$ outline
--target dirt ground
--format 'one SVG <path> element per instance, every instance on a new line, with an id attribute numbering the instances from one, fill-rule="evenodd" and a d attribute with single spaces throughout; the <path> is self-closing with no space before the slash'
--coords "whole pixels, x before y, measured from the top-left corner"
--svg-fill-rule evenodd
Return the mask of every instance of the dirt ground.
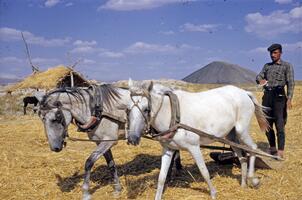
<path id="1" fill-rule="evenodd" d="M 51 152 L 48 145 L 41 122 L 37 116 L 32 114 L 26 116 L 1 114 L 0 119 L 0 157 L 1 161 L 0 170 L 0 199 L 47 199 L 51 200 L 58 199 L 81 199 L 81 186 L 83 181 L 84 163 L 86 159 L 95 147 L 93 143 L 68 141 L 66 149 L 59 153 Z M 214 185 L 218 191 L 217 200 L 240 199 L 270 200 L 274 199 L 297 200 L 302 198 L 302 122 L 302 85 L 298 85 L 295 90 L 293 109 L 289 111 L 288 123 L 286 127 L 286 142 L 285 159 L 282 163 L 282 168 L 278 170 L 257 170 L 256 175 L 262 180 L 259 189 L 240 188 L 240 169 L 235 166 L 219 166 L 209 159 L 209 150 L 203 150 L 212 179 Z M 118 169 L 123 190 L 118 199 L 153 199 L 156 191 L 156 187 L 160 164 L 161 146 L 156 142 L 143 139 L 139 147 L 128 146 L 125 141 L 120 141 L 112 150 Z M 186 152 L 181 152 L 182 160 L 185 170 L 179 174 L 175 173 L 164 193 L 163 199 L 185 199 L 189 200 L 210 199 L 209 191 L 190 155 Z M 93 199 L 113 199 L 113 191 L 111 179 L 104 160 L 102 157 L 94 166 L 91 181 L 91 191 Z M 266 147 L 266 138 L 259 128 L 254 118 L 251 125 L 251 134 L 260 147 Z M 85 133 L 77 133 L 72 124 L 69 131 L 71 136 L 76 137 L 86 138 Z M 261 93 L 257 91 L 257 96 L 260 101 Z"/>

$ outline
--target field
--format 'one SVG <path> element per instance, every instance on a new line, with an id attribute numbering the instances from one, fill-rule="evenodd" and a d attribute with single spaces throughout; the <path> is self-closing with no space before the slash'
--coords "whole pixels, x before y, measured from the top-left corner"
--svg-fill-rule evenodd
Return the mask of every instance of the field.
<path id="1" fill-rule="evenodd" d="M 12 106 L 12 99 L 2 95 L 0 114 L 0 156 L 1 160 L 0 171 L 0 199 L 41 199 L 45 200 L 64 199 L 80 199 L 82 194 L 81 187 L 83 181 L 84 163 L 86 159 L 96 146 L 92 143 L 68 141 L 66 148 L 61 153 L 55 153 L 50 151 L 41 121 L 35 114 L 24 116 L 20 114 L 21 109 L 17 108 L 20 103 L 16 102 L 17 106 Z M 214 185 L 218 191 L 217 200 L 242 199 L 269 200 L 273 199 L 296 200 L 301 199 L 302 195 L 302 136 L 302 84 L 297 84 L 293 104 L 293 109 L 289 111 L 288 123 L 286 127 L 286 141 L 285 160 L 282 164 L 282 168 L 278 170 L 257 170 L 256 175 L 262 180 L 259 189 L 240 188 L 240 169 L 235 166 L 219 166 L 209 159 L 209 150 L 203 150 L 212 179 Z M 156 142 L 143 139 L 139 147 L 128 146 L 125 141 L 120 141 L 112 150 L 119 172 L 120 178 L 123 188 L 122 192 L 117 199 L 153 199 L 156 191 L 156 187 L 160 164 L 161 146 Z M 185 199 L 189 200 L 210 199 L 208 189 L 190 155 L 186 152 L 181 152 L 182 160 L 185 170 L 179 174 L 175 173 L 164 193 L 163 199 Z M 105 159 L 101 158 L 97 162 L 93 169 L 91 180 L 91 191 L 93 199 L 113 199 L 113 190 L 109 172 L 106 167 Z M 265 134 L 260 131 L 254 118 L 251 125 L 251 135 L 260 147 L 267 148 Z M 71 125 L 68 133 L 74 137 L 86 138 L 85 133 L 79 133 L 75 131 L 75 127 Z M 254 91 L 260 101 L 262 92 Z M 14 109 L 19 113 L 14 115 Z M 10 107 L 4 109 L 3 106 Z"/>

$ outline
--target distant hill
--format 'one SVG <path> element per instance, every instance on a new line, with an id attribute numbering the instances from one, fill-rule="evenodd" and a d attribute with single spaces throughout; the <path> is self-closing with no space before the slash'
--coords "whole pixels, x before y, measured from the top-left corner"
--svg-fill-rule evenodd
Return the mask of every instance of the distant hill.
<path id="1" fill-rule="evenodd" d="M 20 79 L 10 78 L 8 78 L 0 77 L 0 85 L 6 85 L 12 83 L 16 83 L 16 82 L 20 81 Z"/>
<path id="2" fill-rule="evenodd" d="M 223 84 L 249 83 L 255 83 L 255 81 L 256 73 L 250 70 L 244 68 L 238 65 L 219 61 L 215 61 L 211 63 L 200 69 L 196 71 L 181 80 L 192 83 Z"/>

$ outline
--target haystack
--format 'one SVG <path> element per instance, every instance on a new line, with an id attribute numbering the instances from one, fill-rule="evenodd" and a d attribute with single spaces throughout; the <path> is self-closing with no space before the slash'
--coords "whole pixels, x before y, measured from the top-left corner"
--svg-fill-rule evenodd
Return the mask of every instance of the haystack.
<path id="1" fill-rule="evenodd" d="M 13 85 L 7 89 L 7 92 L 12 92 L 17 90 L 28 89 L 40 89 L 49 90 L 55 88 L 66 87 L 70 87 L 71 85 L 71 71 L 72 73 L 74 82 L 74 86 L 81 87 L 85 87 L 89 86 L 89 82 L 80 74 L 72 69 L 64 66 L 63 65 L 59 65 L 59 66 L 51 68 L 47 70 L 42 72 L 38 72 L 34 73 L 27 77 L 23 80 Z"/>

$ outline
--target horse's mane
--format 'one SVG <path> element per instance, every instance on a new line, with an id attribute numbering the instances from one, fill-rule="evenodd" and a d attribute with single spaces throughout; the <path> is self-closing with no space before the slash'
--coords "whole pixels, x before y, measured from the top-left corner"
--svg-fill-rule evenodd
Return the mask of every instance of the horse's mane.
<path id="1" fill-rule="evenodd" d="M 167 86 L 157 83 L 155 83 L 152 89 L 152 91 L 158 94 L 162 94 L 161 95 L 168 91 L 172 91 L 175 90 L 171 87 Z"/>
<path id="2" fill-rule="evenodd" d="M 100 91 L 101 102 L 105 104 L 108 108 L 112 108 L 112 103 L 118 101 L 121 97 L 121 96 L 116 87 L 110 84 L 103 84 L 96 88 Z"/>
<path id="3" fill-rule="evenodd" d="M 117 92 L 117 88 L 110 84 L 104 84 L 100 85 L 93 85 L 87 88 L 68 87 L 55 89 L 56 90 L 51 91 L 45 95 L 43 97 L 40 103 L 41 107 L 46 107 L 49 97 L 54 94 L 58 94 L 65 93 L 69 96 L 69 95 L 73 96 L 77 100 L 83 103 L 87 103 L 85 102 L 84 93 L 82 92 L 86 92 L 89 96 L 89 97 L 92 101 L 94 99 L 97 92 L 99 92 L 100 98 L 99 100 L 102 101 L 99 103 L 102 103 L 109 108 L 111 108 L 113 102 L 118 100 L 119 98 L 120 100 L 120 95 L 118 91 Z"/>

